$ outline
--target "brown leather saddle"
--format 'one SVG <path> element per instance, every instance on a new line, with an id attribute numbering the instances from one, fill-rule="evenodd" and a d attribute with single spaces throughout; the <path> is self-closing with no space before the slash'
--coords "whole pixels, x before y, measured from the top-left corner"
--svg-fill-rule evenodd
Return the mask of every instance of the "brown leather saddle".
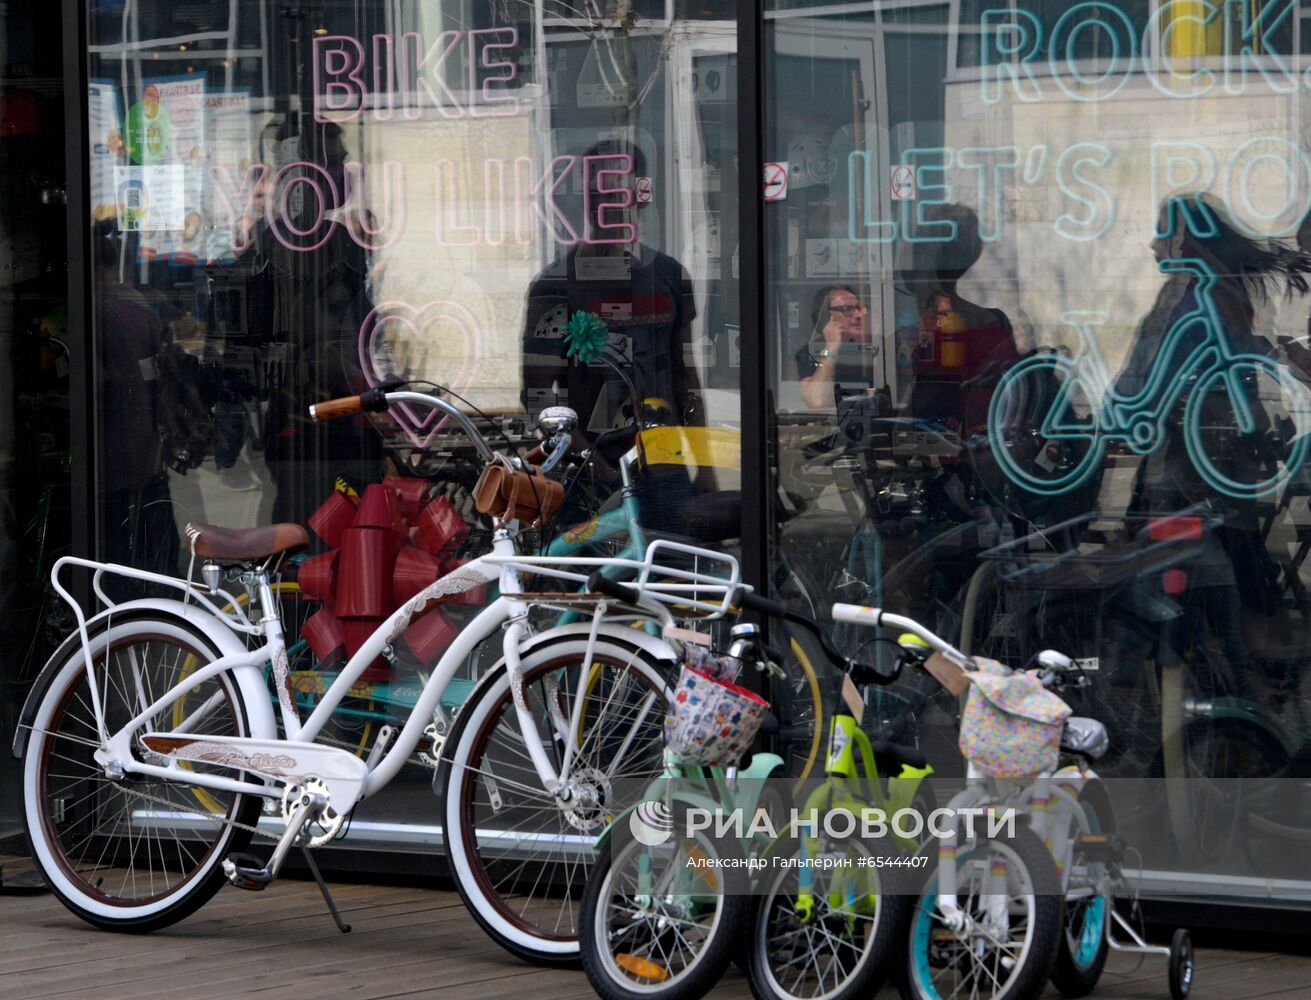
<path id="1" fill-rule="evenodd" d="M 194 540 L 194 551 L 198 556 L 219 561 L 242 562 L 258 560 L 304 546 L 309 543 L 308 533 L 300 524 L 280 523 L 245 529 L 236 529 L 192 522 L 187 525 L 187 537 Z"/>

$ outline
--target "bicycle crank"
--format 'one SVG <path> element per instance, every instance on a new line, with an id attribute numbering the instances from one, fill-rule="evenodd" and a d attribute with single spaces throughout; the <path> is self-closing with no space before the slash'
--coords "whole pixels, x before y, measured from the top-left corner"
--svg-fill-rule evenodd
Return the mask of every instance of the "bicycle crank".
<path id="1" fill-rule="evenodd" d="M 290 786 L 284 791 L 282 810 L 285 828 L 268 861 L 262 865 L 253 855 L 234 853 L 223 860 L 222 871 L 235 887 L 253 891 L 262 890 L 275 880 L 291 848 L 297 845 L 307 848 L 321 845 L 332 839 L 340 829 L 345 816 L 331 809 L 328 785 L 317 778 L 310 778 Z"/>

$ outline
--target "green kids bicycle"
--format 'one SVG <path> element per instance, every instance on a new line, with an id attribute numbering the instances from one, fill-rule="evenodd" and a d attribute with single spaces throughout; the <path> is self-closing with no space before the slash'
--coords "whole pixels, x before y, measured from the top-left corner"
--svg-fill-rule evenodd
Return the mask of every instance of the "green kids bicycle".
<path id="1" fill-rule="evenodd" d="M 930 772 L 918 750 L 871 741 L 858 724 L 861 698 L 856 685 L 887 684 L 896 680 L 901 660 L 884 672 L 843 659 L 813 619 L 747 592 L 736 601 L 744 609 L 789 621 L 810 631 L 845 678 L 831 711 L 825 774 L 797 808 L 791 806 L 787 783 L 766 781 L 781 759 L 757 752 L 743 771 L 733 766 L 757 729 L 738 730 L 731 746 L 706 746 L 687 734 L 702 721 L 683 698 L 684 692 L 700 698 L 703 715 L 733 727 L 748 714 L 765 733 L 776 725 L 761 699 L 724 680 L 718 697 L 705 668 L 685 663 L 666 722 L 666 772 L 605 832 L 583 901 L 580 944 L 585 969 L 596 992 L 610 1000 L 655 996 L 685 998 L 705 995 L 733 959 L 746 968 L 756 997 L 870 997 L 886 979 L 899 930 L 893 898 L 918 846 L 916 837 L 885 833 L 888 816 L 931 807 L 932 796 L 923 780 Z M 754 625 L 738 624 L 725 661 L 769 672 L 778 653 L 764 645 Z M 634 587 L 594 577 L 588 587 L 640 607 L 644 597 Z"/>

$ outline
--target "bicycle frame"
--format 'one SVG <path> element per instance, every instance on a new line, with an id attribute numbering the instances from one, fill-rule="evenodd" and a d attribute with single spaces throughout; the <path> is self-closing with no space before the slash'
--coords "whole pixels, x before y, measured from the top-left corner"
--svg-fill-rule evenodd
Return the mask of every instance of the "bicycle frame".
<path id="1" fill-rule="evenodd" d="M 1079 795 L 1086 783 L 1098 777 L 1094 772 L 1071 767 L 1039 774 L 1027 783 L 991 777 L 968 761 L 966 787 L 949 801 L 947 808 L 956 812 L 965 809 L 980 809 L 989 815 L 1000 809 L 1011 809 L 1027 815 L 1029 827 L 1045 844 L 1061 875 L 1063 891 L 1068 885 L 1074 840 L 1070 836 L 1070 819 L 1080 816 Z M 959 907 L 955 863 L 960 844 L 958 832 L 954 827 L 949 836 L 940 839 L 938 850 L 938 887 L 937 908 L 949 925 L 959 930 L 964 926 L 965 916 Z M 993 919 L 1001 919 L 1005 914 L 992 914 Z M 1004 890 L 996 894 L 1005 898 Z"/>
<path id="2" fill-rule="evenodd" d="M 418 743 L 446 685 L 467 656 L 504 624 L 503 650 L 509 670 L 517 676 L 531 602 L 524 599 L 520 573 L 529 572 L 564 581 L 572 588 L 585 583 L 588 571 L 604 566 L 636 571 L 644 584 L 653 571 L 676 582 L 647 584 L 642 616 L 669 625 L 674 621 L 665 601 L 721 615 L 740 581 L 735 560 L 689 546 L 659 541 L 648 548 L 646 561 L 587 558 L 518 557 L 514 549 L 515 524 L 496 530 L 492 552 L 449 573 L 393 612 L 349 660 L 307 720 L 302 725 L 285 682 L 287 671 L 285 645 L 266 571 L 253 572 L 264 616 L 254 624 L 239 610 L 225 616 L 202 589 L 187 581 L 122 566 L 71 557 L 62 558 L 51 571 L 54 587 L 74 610 L 84 651 L 91 696 L 102 745 L 94 754 L 99 764 L 166 780 L 178 775 L 176 765 L 160 765 L 133 759 L 131 737 L 199 684 L 225 673 L 251 671 L 262 680 L 262 664 L 273 662 L 286 738 L 277 742 L 293 745 L 311 745 L 333 712 L 364 671 L 429 603 L 499 578 L 501 594 L 461 632 L 439 660 L 394 744 L 370 766 L 355 801 L 334 807 L 343 812 L 381 789 L 396 775 Z M 229 653 L 201 667 L 148 704 L 138 679 L 136 695 L 142 711 L 112 733 L 106 731 L 85 616 L 58 578 L 66 565 L 94 570 L 94 590 L 113 615 L 116 606 L 99 585 L 105 572 L 184 591 L 187 601 L 144 600 L 131 604 L 194 620 L 205 616 L 234 631 L 264 636 L 265 642 L 255 649 Z M 559 773 L 551 766 L 526 704 L 515 699 L 529 752 L 547 791 L 556 792 L 565 785 L 575 751 L 576 719 L 571 726 Z M 653 567 L 653 559 L 662 548 L 714 557 L 730 566 L 727 577 Z M 277 797 L 281 789 L 187 769 L 187 783 L 228 791 Z M 606 601 L 598 601 L 593 614 L 584 664 L 589 664 L 604 621 L 617 624 L 632 614 L 610 615 Z M 186 734 L 213 706 L 216 696 L 189 713 L 179 726 L 170 726 L 166 732 Z M 671 656 L 663 641 L 627 628 L 623 638 Z M 721 595 L 718 603 L 700 599 L 708 593 Z M 271 731 L 255 736 L 274 737 Z"/>
<path id="3" fill-rule="evenodd" d="M 624 535 L 628 536 L 627 542 L 616 555 L 616 559 L 640 560 L 646 551 L 647 539 L 641 526 L 636 494 L 631 485 L 631 458 L 626 454 L 620 461 L 621 474 L 625 485 L 620 507 L 603 513 L 556 536 L 543 551 L 547 557 L 568 557 L 583 551 L 590 545 Z M 418 696 L 381 696 L 371 692 L 370 697 L 407 710 L 413 709 Z M 339 702 L 333 710 L 345 716 L 387 719 L 386 712 L 341 707 Z M 581 617 L 577 611 L 565 611 L 557 618 L 557 625 L 566 625 L 579 621 Z M 318 692 L 313 711 L 317 709 L 327 689 Z M 449 706 L 453 703 L 443 698 L 443 705 Z M 271 661 L 265 661 L 266 671 Z M 618 571 L 610 569 L 611 574 Z"/>

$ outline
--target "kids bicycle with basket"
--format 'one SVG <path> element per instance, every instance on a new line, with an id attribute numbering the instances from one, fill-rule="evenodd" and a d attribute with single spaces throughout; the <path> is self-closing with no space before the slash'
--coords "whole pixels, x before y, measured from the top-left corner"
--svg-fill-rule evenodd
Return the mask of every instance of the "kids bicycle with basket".
<path id="1" fill-rule="evenodd" d="M 736 625 L 728 653 L 719 656 L 695 638 L 684 642 L 685 658 L 664 714 L 664 770 L 597 839 L 597 857 L 582 899 L 579 949 L 590 984 L 606 1000 L 635 1000 L 639 997 L 697 998 L 713 988 L 732 959 L 749 916 L 749 865 L 755 852 L 749 838 L 723 837 L 693 820 L 734 811 L 751 818 L 761 809 L 778 814 L 783 804 L 778 798 L 784 760 L 773 753 L 755 753 L 746 768 L 736 766 L 761 730 L 778 728 L 765 698 L 735 683 L 753 645 L 752 626 Z M 651 598 L 644 588 L 614 583 L 595 573 L 588 587 L 631 605 L 646 605 Z"/>
<path id="2" fill-rule="evenodd" d="M 628 815 L 619 817 L 597 844 L 600 855 L 588 882 L 583 908 L 581 952 L 590 983 L 606 999 L 700 997 L 714 986 L 731 960 L 746 968 L 755 996 L 771 998 L 862 998 L 874 994 L 886 977 L 898 932 L 899 907 L 890 901 L 917 845 L 795 825 L 785 781 L 764 789 L 760 780 L 778 772 L 779 757 L 757 753 L 742 772 L 735 767 L 759 728 L 768 733 L 776 724 L 762 698 L 734 683 L 745 666 L 769 672 L 780 652 L 764 645 L 757 625 L 738 623 L 727 656 L 718 657 L 690 645 L 665 719 L 666 771 Z M 851 707 L 856 684 L 887 684 L 896 680 L 899 664 L 890 673 L 844 660 L 815 620 L 745 590 L 734 599 L 740 607 L 808 629 L 846 680 L 831 709 L 824 777 L 798 811 L 802 819 L 845 809 L 857 817 L 874 807 L 886 815 L 912 805 L 926 811 L 927 769 L 918 750 L 872 742 L 859 727 L 859 713 Z M 644 602 L 642 588 L 593 577 L 588 586 L 635 606 Z M 735 813 L 744 824 L 763 808 L 767 817 L 724 837 L 702 827 L 708 817 Z M 701 823 L 689 823 L 693 809 L 700 809 Z"/>
<path id="3" fill-rule="evenodd" d="M 974 661 L 912 619 L 875 608 L 836 603 L 833 618 L 851 624 L 899 629 L 901 649 L 955 695 L 970 691 L 962 716 L 960 746 L 967 763 L 966 787 L 946 805 L 959 817 L 968 809 L 980 817 L 977 826 L 956 821 L 950 834 L 921 848 L 931 865 L 916 890 L 908 895 L 908 935 L 899 959 L 902 994 L 918 1000 L 934 1000 L 962 994 L 999 1000 L 1037 998 L 1049 978 L 1066 997 L 1084 996 L 1095 988 L 1110 950 L 1168 957 L 1170 995 L 1179 1000 L 1189 995 L 1195 971 L 1189 932 L 1177 929 L 1169 948 L 1150 945 L 1116 906 L 1116 897 L 1130 890 L 1123 867 L 1126 848 L 1116 833 L 1109 795 L 1091 765 L 1109 746 L 1105 727 L 1095 720 L 1075 717 L 1054 691 L 1081 680 L 1070 658 L 1049 649 L 1036 656 L 1036 670 L 1012 671 L 993 661 Z"/>

